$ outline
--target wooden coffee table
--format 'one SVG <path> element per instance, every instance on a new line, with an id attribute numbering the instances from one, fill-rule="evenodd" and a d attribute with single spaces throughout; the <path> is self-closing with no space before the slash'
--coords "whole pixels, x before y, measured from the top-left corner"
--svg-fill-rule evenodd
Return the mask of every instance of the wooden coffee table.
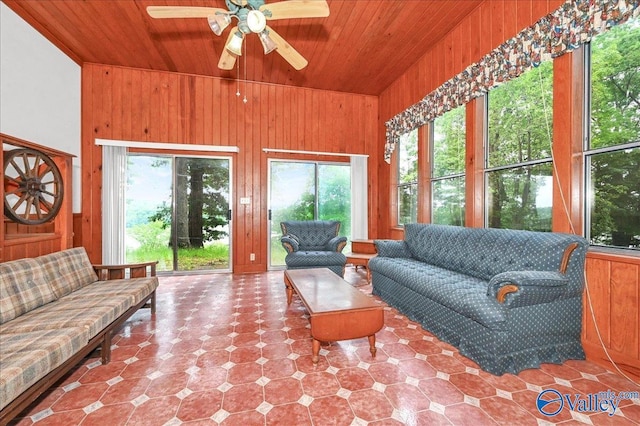
<path id="1" fill-rule="evenodd" d="M 287 295 L 287 303 L 290 304 L 294 292 L 298 294 L 310 315 L 312 343 L 312 360 L 314 364 L 318 363 L 320 346 L 321 342 L 327 342 L 368 337 L 372 358 L 376 355 L 375 340 L 375 333 L 381 329 L 384 323 L 384 317 L 383 306 L 361 292 L 327 268 L 317 268 L 313 269 L 300 269 L 286 270 L 284 276 Z"/>

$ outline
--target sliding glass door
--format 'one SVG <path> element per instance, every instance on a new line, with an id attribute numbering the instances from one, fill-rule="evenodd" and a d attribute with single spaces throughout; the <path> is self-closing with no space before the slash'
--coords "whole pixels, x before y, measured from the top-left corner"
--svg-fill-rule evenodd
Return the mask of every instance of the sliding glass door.
<path id="1" fill-rule="evenodd" d="M 125 233 L 127 261 L 132 263 L 159 260 L 158 271 L 203 271 L 208 270 L 229 271 L 231 267 L 231 235 L 229 202 L 230 190 L 230 158 L 129 155 L 127 169 L 126 208 L 126 229 Z"/>
<path id="2" fill-rule="evenodd" d="M 288 220 L 339 220 L 341 224 L 340 235 L 349 236 L 351 227 L 351 199 L 350 164 L 272 160 L 269 163 L 269 236 L 270 268 L 277 268 L 283 266 L 286 253 L 280 243 L 281 231 L 280 222 Z"/>

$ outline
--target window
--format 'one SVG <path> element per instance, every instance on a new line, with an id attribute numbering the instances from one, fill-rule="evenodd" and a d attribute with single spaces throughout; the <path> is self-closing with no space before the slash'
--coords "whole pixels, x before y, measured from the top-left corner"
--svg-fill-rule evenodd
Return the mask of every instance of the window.
<path id="1" fill-rule="evenodd" d="M 590 66 L 586 67 L 590 75 L 587 80 L 590 84 L 590 121 L 589 137 L 585 149 L 586 174 L 588 190 L 586 200 L 586 235 L 592 244 L 625 248 L 640 249 L 640 19 L 636 18 L 595 37 L 590 44 Z"/>
<path id="2" fill-rule="evenodd" d="M 552 161 L 551 156 L 553 96 L 552 90 L 553 70 L 553 62 L 545 62 L 539 66 L 492 90 L 488 96 L 488 130 L 486 155 L 485 182 L 487 198 L 486 226 L 494 228 L 503 228 L 545 231 L 551 231 L 552 205 Z"/>
<path id="3" fill-rule="evenodd" d="M 398 224 L 402 225 L 409 223 L 417 222 L 418 184 L 418 163 L 417 159 L 418 151 L 418 132 L 417 129 L 401 136 L 398 146 L 398 180 L 397 192 L 398 200 Z"/>
<path id="4" fill-rule="evenodd" d="M 465 112 L 465 106 L 459 106 L 434 120 L 432 142 L 432 168 L 431 175 L 432 213 L 431 223 L 464 226 L 465 222 L 465 147 L 466 143 Z"/>

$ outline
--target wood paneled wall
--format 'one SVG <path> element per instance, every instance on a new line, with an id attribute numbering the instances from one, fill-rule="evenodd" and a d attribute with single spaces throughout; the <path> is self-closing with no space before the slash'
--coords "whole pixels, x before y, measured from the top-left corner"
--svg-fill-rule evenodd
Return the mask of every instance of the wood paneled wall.
<path id="1" fill-rule="evenodd" d="M 560 0 L 539 1 L 535 0 L 511 1 L 507 0 L 488 0 L 483 3 L 382 94 L 379 99 L 380 121 L 378 126 L 381 150 L 385 142 L 385 122 L 415 103 L 518 32 L 559 7 L 564 2 Z M 589 252 L 586 265 L 587 284 L 591 292 L 591 304 L 585 295 L 583 339 L 588 358 L 611 368 L 603 346 L 614 361 L 629 375 L 640 379 L 640 307 L 640 260 L 639 256 Z M 577 154 L 581 150 L 583 114 L 582 66 L 583 52 L 579 50 L 554 59 L 554 153 L 559 180 L 554 183 L 553 231 L 581 233 L 584 195 L 582 156 Z M 483 226 L 484 215 L 482 165 L 482 98 L 471 101 L 467 108 L 467 226 Z M 403 238 L 402 229 L 394 226 L 395 191 L 393 186 L 395 167 L 381 160 L 377 169 L 379 206 L 392 206 L 378 211 L 378 238 Z M 596 334 L 591 315 L 592 309 L 603 340 L 603 345 Z M 560 187 L 567 203 L 567 212 L 560 198 Z"/>
<path id="2" fill-rule="evenodd" d="M 238 146 L 240 151 L 233 156 L 233 269 L 236 273 L 265 271 L 267 262 L 267 158 L 276 158 L 348 161 L 348 157 L 304 156 L 288 154 L 268 155 L 261 150 L 266 148 L 360 154 L 370 154 L 370 164 L 377 165 L 381 153 L 378 147 L 378 97 L 254 83 L 244 83 L 207 77 L 91 64 L 83 65 L 82 80 L 82 212 L 81 230 L 82 242 L 93 262 L 101 262 L 101 149 L 95 145 L 95 138 L 202 145 Z M 377 211 L 377 196 L 369 189 L 371 211 Z M 239 205 L 239 197 L 251 197 L 251 205 Z M 372 174 L 369 188 L 377 188 L 377 178 Z M 370 218 L 371 234 L 375 234 L 376 219 Z M 255 253 L 256 261 L 250 262 L 249 253 Z M 245 93 L 248 100 L 246 104 L 241 101 Z M 243 96 L 235 96 L 238 88 Z"/>

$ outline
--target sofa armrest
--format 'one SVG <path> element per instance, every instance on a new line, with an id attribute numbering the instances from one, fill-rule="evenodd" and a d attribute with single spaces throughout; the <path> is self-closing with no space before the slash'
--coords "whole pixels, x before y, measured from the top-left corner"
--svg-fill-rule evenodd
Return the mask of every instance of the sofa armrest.
<path id="1" fill-rule="evenodd" d="M 133 264 L 111 265 L 92 265 L 100 281 L 108 280 L 130 278 L 138 278 L 156 276 L 156 266 L 159 261 L 151 261 L 153 262 L 148 262 Z"/>
<path id="2" fill-rule="evenodd" d="M 337 236 L 333 238 L 327 243 L 327 250 L 332 251 L 338 252 L 342 252 L 343 249 L 346 245 L 347 241 L 347 237 L 343 236 Z"/>
<path id="3" fill-rule="evenodd" d="M 382 257 L 399 258 L 412 258 L 411 253 L 406 245 L 405 240 L 374 240 L 378 256 Z"/>
<path id="4" fill-rule="evenodd" d="M 298 239 L 294 236 L 290 234 L 288 234 L 281 237 L 281 243 L 284 248 L 288 254 L 299 250 L 299 243 Z"/>
<path id="5" fill-rule="evenodd" d="M 562 273 L 551 271 L 511 271 L 498 274 L 491 279 L 488 285 L 487 292 L 487 296 L 496 298 L 498 302 L 510 307 L 528 306 L 538 304 L 551 302 L 561 296 L 565 293 L 569 282 L 568 278 Z"/>

